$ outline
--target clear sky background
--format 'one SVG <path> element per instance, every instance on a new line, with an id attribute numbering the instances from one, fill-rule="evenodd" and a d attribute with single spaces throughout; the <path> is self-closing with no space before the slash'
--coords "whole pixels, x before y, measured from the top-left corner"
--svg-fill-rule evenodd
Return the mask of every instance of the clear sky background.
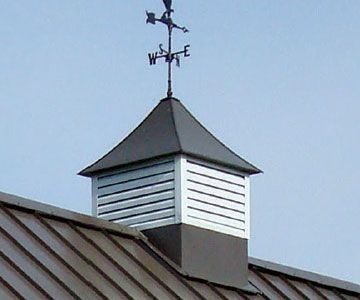
<path id="1" fill-rule="evenodd" d="M 175 46 L 180 48 L 187 43 L 191 43 L 191 57 L 183 60 L 181 69 L 175 69 L 174 93 L 204 125 L 233 150 L 263 170 L 264 174 L 253 177 L 250 254 L 256 257 L 360 283 L 360 123 L 360 0 L 332 1 L 196 0 L 174 0 L 175 20 L 191 29 L 189 34 L 175 33 Z M 101 156 L 129 133 L 166 94 L 166 66 L 162 64 L 152 67 L 148 66 L 147 53 L 157 50 L 157 44 L 167 41 L 165 27 L 145 24 L 145 9 L 160 13 L 164 10 L 160 0 L 127 1 L 123 0 L 67 0 L 59 1 L 1 0 L 0 8 L 0 190 L 81 212 L 90 213 L 90 180 L 75 174 Z"/>

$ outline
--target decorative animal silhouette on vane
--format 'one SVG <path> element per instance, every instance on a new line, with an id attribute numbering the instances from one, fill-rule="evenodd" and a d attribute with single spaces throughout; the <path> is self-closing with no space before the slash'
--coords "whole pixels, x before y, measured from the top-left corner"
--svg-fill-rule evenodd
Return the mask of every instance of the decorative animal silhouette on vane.
<path id="1" fill-rule="evenodd" d="M 163 0 L 166 10 L 162 15 L 161 18 L 156 18 L 156 17 L 155 13 L 146 11 L 147 17 L 146 23 L 154 24 L 155 26 L 156 22 L 160 22 L 168 26 L 168 28 L 172 28 L 170 29 L 176 28 L 181 30 L 185 33 L 190 31 L 185 27 L 178 26 L 178 25 L 174 23 L 171 17 L 171 13 L 175 11 L 171 8 L 172 4 L 172 0 Z"/>
<path id="2" fill-rule="evenodd" d="M 172 0 L 163 0 L 163 2 L 167 11 L 167 12 L 171 12 L 171 13 L 175 11 L 172 9 Z"/>
<path id="3" fill-rule="evenodd" d="M 167 93 L 168 97 L 172 97 L 172 63 L 175 59 L 177 66 L 180 66 L 180 58 L 182 54 L 185 58 L 186 57 L 190 56 L 189 51 L 190 45 L 186 45 L 182 51 L 172 52 L 172 33 L 173 29 L 179 29 L 186 33 L 190 31 L 186 27 L 182 27 L 173 22 L 171 15 L 174 11 L 172 8 L 172 0 L 163 0 L 165 7 L 165 11 L 160 18 L 156 17 L 155 13 L 147 11 L 146 12 L 147 17 L 146 22 L 154 25 L 159 22 L 167 26 L 168 30 L 168 50 L 163 49 L 163 44 L 159 45 L 160 52 L 148 53 L 149 61 L 150 65 L 155 65 L 158 59 L 165 59 L 165 61 L 168 65 L 168 89 Z"/>

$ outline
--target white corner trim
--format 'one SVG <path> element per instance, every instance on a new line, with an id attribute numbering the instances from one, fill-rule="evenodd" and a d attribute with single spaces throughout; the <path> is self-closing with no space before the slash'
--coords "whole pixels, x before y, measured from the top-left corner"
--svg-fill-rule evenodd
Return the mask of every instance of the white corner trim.
<path id="1" fill-rule="evenodd" d="M 251 226 L 250 225 L 250 217 L 251 213 L 250 204 L 250 178 L 249 176 L 245 176 L 245 237 L 246 239 L 250 239 L 250 230 Z"/>
<path id="2" fill-rule="evenodd" d="M 97 182 L 98 184 L 98 179 L 96 175 L 94 178 L 93 176 L 91 180 L 92 182 L 92 187 L 91 191 L 92 205 L 91 209 L 92 211 L 92 216 L 97 217 L 98 217 L 98 208 L 97 191 L 98 187 Z"/>
<path id="3" fill-rule="evenodd" d="M 176 156 L 175 157 L 175 223 L 180 224 L 180 223 L 184 223 L 186 215 L 185 213 L 186 205 L 185 201 L 186 197 L 186 159 L 184 155 L 178 155 Z"/>
<path id="4" fill-rule="evenodd" d="M 187 216 L 186 212 L 187 206 L 187 184 L 186 186 L 187 178 L 187 162 L 186 157 L 185 155 L 181 155 L 181 184 L 180 182 L 182 190 L 181 209 L 181 223 L 187 223 Z"/>

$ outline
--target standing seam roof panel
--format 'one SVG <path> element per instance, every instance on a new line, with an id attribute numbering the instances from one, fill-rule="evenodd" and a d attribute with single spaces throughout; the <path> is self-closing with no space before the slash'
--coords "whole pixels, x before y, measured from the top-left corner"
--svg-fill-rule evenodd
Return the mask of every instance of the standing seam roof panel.
<path id="1" fill-rule="evenodd" d="M 51 299 L 56 293 L 56 298 L 73 299 L 70 290 L 82 299 L 156 299 L 307 299 L 360 299 L 360 286 L 319 275 L 250 258 L 249 269 L 249 283 L 256 287 L 251 293 L 249 289 L 237 289 L 190 278 L 152 246 L 142 234 L 119 225 L 112 224 L 78 214 L 35 203 L 21 198 L 0 193 L 0 279 L 0 285 L 3 289 L 4 297 L 11 297 L 31 299 Z"/>

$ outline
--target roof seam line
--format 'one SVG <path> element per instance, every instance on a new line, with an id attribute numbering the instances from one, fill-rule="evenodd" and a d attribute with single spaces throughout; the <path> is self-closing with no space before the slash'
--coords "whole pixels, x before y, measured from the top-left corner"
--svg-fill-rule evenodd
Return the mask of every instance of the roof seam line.
<path id="1" fill-rule="evenodd" d="M 158 252 L 154 250 L 150 243 L 143 239 L 144 240 L 136 240 L 137 244 L 145 250 L 146 250 L 146 246 L 150 251 L 150 255 L 156 259 L 157 261 L 161 261 L 165 262 L 164 267 L 178 279 L 183 285 L 185 287 L 193 294 L 198 298 L 202 300 L 207 300 L 203 296 L 188 283 L 182 276 L 180 272 L 174 268 L 173 267 L 169 262 L 162 257 L 160 256 Z"/>
<path id="2" fill-rule="evenodd" d="M 173 104 L 170 100 L 170 110 L 172 118 L 171 117 L 174 128 L 175 133 L 179 148 L 180 148 L 180 151 L 184 150 L 182 148 L 182 147 L 180 139 L 177 128 L 175 120 L 175 116 L 173 106 Z"/>
<path id="3" fill-rule="evenodd" d="M 14 287 L 2 277 L 0 275 L 0 283 L 6 287 L 13 295 L 17 297 L 17 299 L 22 300 L 27 300 L 17 291 L 16 291 Z"/>
<path id="4" fill-rule="evenodd" d="M 39 293 L 43 295 L 46 299 L 52 299 L 52 297 L 38 284 L 28 275 L 14 262 L 11 259 L 11 258 L 7 256 L 4 252 L 0 250 L 0 257 L 5 261 L 19 274 L 31 285 L 35 288 L 36 288 Z"/>
<path id="5" fill-rule="evenodd" d="M 285 293 L 276 286 L 268 279 L 262 274 L 256 270 L 252 270 L 255 275 L 256 275 L 271 288 L 281 297 L 286 300 L 291 300 Z"/>
<path id="6" fill-rule="evenodd" d="M 228 300 L 227 299 L 213 284 L 209 282 L 208 285 L 211 290 L 218 296 L 222 299 L 224 300 Z"/>
<path id="7" fill-rule="evenodd" d="M 76 299 L 80 299 L 80 297 L 76 295 L 74 291 L 69 287 L 55 274 L 42 262 L 34 256 L 34 255 L 12 236 L 2 228 L 0 228 L 0 232 L 8 239 L 21 251 L 30 259 L 44 272 L 58 285 L 62 287 L 66 292 Z M 0 205 L 1 209 L 12 219 L 14 219 L 11 213 L 6 211 L 8 210 Z M 11 221 L 15 221 L 18 224 L 15 219 Z M 44 291 L 46 294 L 45 290 Z"/>
<path id="8" fill-rule="evenodd" d="M 66 238 L 48 223 L 45 219 L 40 217 L 39 220 L 43 225 L 59 239 L 70 249 L 83 261 L 92 269 L 94 270 L 104 277 L 110 285 L 111 285 L 123 295 L 128 299 L 134 299 L 124 290 L 110 277 L 91 260 L 86 256 L 70 242 L 69 242 L 67 238 Z"/>
<path id="9" fill-rule="evenodd" d="M 134 276 L 133 276 L 114 259 L 108 254 L 90 238 L 84 233 L 75 226 L 73 222 L 69 221 L 68 222 L 68 223 L 73 230 L 82 238 L 88 243 L 92 246 L 103 256 L 109 261 L 121 272 L 126 276 L 136 285 L 138 285 L 143 292 L 152 299 L 157 299 L 142 283 L 136 280 Z"/>
<path id="10" fill-rule="evenodd" d="M 221 141 L 205 127 L 202 123 L 198 121 L 192 113 L 184 106 L 185 111 L 189 114 L 194 121 L 199 125 L 211 136 L 225 148 L 229 151 L 239 159 L 243 161 L 247 164 L 251 166 L 255 171 L 256 169 L 258 173 L 263 173 L 263 171 L 259 169 L 252 164 L 248 161 L 244 159 L 237 154 L 227 146 Z"/>
<path id="11" fill-rule="evenodd" d="M 160 285 L 167 291 L 176 299 L 181 300 L 180 296 L 179 296 L 168 286 L 155 274 L 148 268 L 138 259 L 133 255 L 111 236 L 108 231 L 104 230 L 102 231 L 104 235 L 107 239 L 108 239 L 119 249 L 124 253 L 138 265 L 151 277 Z"/>
<path id="12" fill-rule="evenodd" d="M 37 260 L 33 254 L 27 250 L 26 250 L 25 254 L 29 257 L 33 259 L 36 264 L 40 266 L 40 268 L 44 271 L 58 284 L 62 287 L 75 299 L 81 299 L 61 278 L 50 270 L 44 263 L 39 260 Z M 8 216 L 13 222 L 17 224 L 25 230 L 31 237 L 42 245 L 37 238 L 28 227 L 11 212 L 5 207 L 1 204 L 0 207 Z M 20 243 L 17 248 L 23 247 Z"/>
<path id="13" fill-rule="evenodd" d="M 52 255 L 67 267 L 74 275 L 76 277 L 91 289 L 92 289 L 96 292 L 98 292 L 98 290 L 87 280 L 80 274 L 70 265 L 58 254 L 50 247 L 38 236 L 26 225 L 13 214 L 8 208 L 2 207 L 5 213 L 6 213 L 20 226 L 27 232 L 43 247 Z M 35 213 L 34 215 L 36 219 L 37 218 L 37 214 Z"/>

